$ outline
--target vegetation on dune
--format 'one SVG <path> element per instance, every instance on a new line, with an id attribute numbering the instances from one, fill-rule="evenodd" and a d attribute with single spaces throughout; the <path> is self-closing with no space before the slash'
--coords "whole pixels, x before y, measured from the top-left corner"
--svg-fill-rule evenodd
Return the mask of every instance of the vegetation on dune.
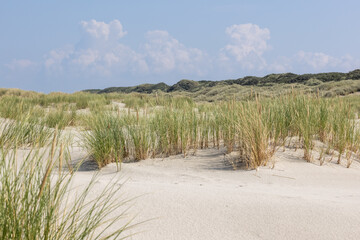
<path id="1" fill-rule="evenodd" d="M 77 112 L 86 108 L 95 109 L 105 107 L 111 103 L 112 96 L 100 96 L 88 93 L 75 93 L 73 94 L 57 93 L 44 94 L 19 90 L 10 89 L 1 91 L 2 95 L 0 98 L 0 117 L 3 118 L 16 120 L 22 122 L 26 122 L 40 126 L 41 125 L 51 128 L 55 128 L 56 125 L 59 129 L 63 129 L 68 126 L 76 125 L 78 120 L 81 120 L 81 116 Z"/>
<path id="2" fill-rule="evenodd" d="M 254 89 L 256 92 L 266 96 L 280 94 L 288 92 L 292 87 L 307 93 L 314 93 L 320 91 L 321 95 L 329 97 L 339 95 L 345 95 L 356 92 L 360 90 L 360 69 L 347 73 L 340 73 L 336 72 L 312 74 L 307 74 L 299 75 L 291 73 L 277 74 L 271 74 L 261 77 L 248 76 L 243 78 L 218 81 L 194 81 L 184 79 L 171 86 L 164 83 L 154 84 L 144 84 L 132 87 L 112 87 L 101 90 L 97 89 L 84 90 L 84 92 L 97 93 L 142 93 L 146 94 L 155 93 L 170 93 L 173 95 L 185 95 L 199 101 L 209 101 L 226 100 L 231 95 L 235 94 L 238 99 L 246 99 L 250 94 L 251 89 Z"/>
<path id="3" fill-rule="evenodd" d="M 15 121 L 4 121 L 0 122 L 2 124 L 1 128 L 2 128 L 0 136 L 0 146 L 11 147 L 14 145 L 19 147 L 23 146 L 30 147 L 44 147 L 49 143 L 50 137 L 53 132 L 53 130 L 46 127 L 43 123 L 31 120 L 25 118 Z"/>
<path id="4" fill-rule="evenodd" d="M 193 154 L 199 149 L 224 147 L 228 153 L 236 152 L 237 156 L 233 166 L 243 165 L 252 170 L 267 164 L 279 148 L 287 146 L 303 150 L 303 159 L 309 162 L 314 161 L 314 153 L 318 151 L 320 166 L 325 162 L 325 155 L 339 163 L 345 161 L 348 168 L 354 158 L 360 155 L 360 129 L 358 125 L 359 99 L 356 95 L 346 95 L 360 90 L 360 69 L 346 74 L 336 73 L 299 75 L 291 74 L 273 74 L 260 78 L 254 77 L 216 82 L 183 80 L 171 87 L 163 83 L 155 85 L 146 84 L 132 88 L 122 88 L 121 93 L 94 94 L 102 91 L 79 92 L 72 94 L 56 93 L 44 94 L 13 89 L 0 89 L 0 216 L 0 239 L 102 239 L 123 237 L 123 231 L 130 226 L 126 222 L 110 232 L 102 232 L 117 224 L 122 214 L 109 218 L 108 214 L 122 206 L 124 202 L 116 199 L 121 184 L 109 184 L 100 195 L 92 199 L 89 193 L 95 182 L 95 176 L 74 201 L 67 202 L 71 192 L 70 185 L 75 176 L 73 171 L 61 171 L 63 165 L 69 162 L 68 146 L 69 142 L 62 134 L 68 126 L 78 126 L 83 146 L 101 168 L 114 161 L 120 170 L 123 161 L 138 161 L 152 157 L 165 157 L 178 154 L 186 155 Z M 53 171 L 57 165 L 59 171 Z"/>
<path id="5" fill-rule="evenodd" d="M 83 134 L 83 139 L 85 148 L 87 148 L 89 152 L 97 162 L 100 168 L 112 162 L 121 163 L 123 159 L 127 154 L 127 143 L 125 140 L 123 125 L 124 127 L 124 121 L 110 113 L 105 113 L 103 114 L 95 114 L 90 118 L 87 121 L 88 126 L 91 126 L 91 131 L 85 131 Z"/>
<path id="6" fill-rule="evenodd" d="M 228 152 L 238 151 L 239 162 L 243 162 L 250 168 L 255 168 L 266 164 L 279 147 L 292 142 L 296 148 L 304 148 L 304 160 L 309 161 L 314 160 L 312 154 L 316 141 L 322 142 L 338 152 L 339 163 L 343 155 L 352 156 L 358 154 L 359 144 L 359 136 L 351 103 L 345 98 L 326 99 L 315 95 L 292 94 L 271 98 L 260 98 L 255 95 L 254 100 L 238 101 L 234 98 L 232 100 L 216 103 L 204 103 L 196 104 L 184 98 L 177 100 L 177 104 L 165 104 L 160 108 L 145 111 L 141 102 L 137 102 L 139 106 L 131 105 L 136 111 L 113 112 L 108 110 L 92 112 L 86 127 L 90 130 L 85 133 L 85 145 L 100 167 L 110 162 L 135 161 L 152 157 L 194 153 L 198 149 L 225 146 Z"/>
<path id="7" fill-rule="evenodd" d="M 39 131 L 35 125 L 28 126 L 29 122 L 23 119 L 17 121 L 11 121 L 5 124 L 0 134 L 0 239 L 108 239 L 124 239 L 123 231 L 129 227 L 129 223 L 121 219 L 126 210 L 123 206 L 127 201 L 119 199 L 118 194 L 122 185 L 111 181 L 98 195 L 90 194 L 97 178 L 95 174 L 89 183 L 79 189 L 72 189 L 71 185 L 75 176 L 73 171 L 61 171 L 63 163 L 70 161 L 66 150 L 68 143 L 57 130 L 47 131 L 42 127 Z M 28 146 L 32 144 L 29 150 L 20 150 L 20 146 Z M 57 166 L 59 171 L 54 171 Z M 113 214 L 115 210 L 120 212 Z M 108 227 L 113 227 L 111 231 Z M 75 193 L 76 197 L 72 198 Z"/>
<path id="8" fill-rule="evenodd" d="M 360 157 L 360 129 L 358 125 L 358 114 L 360 110 L 360 98 L 353 93 L 360 91 L 360 69 L 348 73 L 296 74 L 273 74 L 262 77 L 250 77 L 216 82 L 183 80 L 172 86 L 161 83 L 153 85 L 147 84 L 129 88 L 111 88 L 103 90 L 90 90 L 73 94 L 57 93 L 45 94 L 14 89 L 0 89 L 0 239 L 124 239 L 124 230 L 130 227 L 128 222 L 122 220 L 125 201 L 118 198 L 121 185 L 113 181 L 98 195 L 91 194 L 91 189 L 96 182 L 96 175 L 81 189 L 71 189 L 71 183 L 76 176 L 70 165 L 69 141 L 63 133 L 68 126 L 78 126 L 83 146 L 101 168 L 114 161 L 120 170 L 123 161 L 138 161 L 152 157 L 165 157 L 178 154 L 186 155 L 193 154 L 199 149 L 224 147 L 228 153 L 235 152 L 237 157 L 232 166 L 243 165 L 252 170 L 267 164 L 279 148 L 287 146 L 303 150 L 303 159 L 309 162 L 314 161 L 315 151 L 321 166 L 325 161 L 325 156 L 349 167 L 355 157 Z M 61 171 L 66 164 L 70 171 Z M 70 197 L 78 190 L 75 199 Z"/>
<path id="9" fill-rule="evenodd" d="M 43 94 L 18 90 L 0 90 L 0 117 L 13 120 L 3 120 L 4 134 L 0 141 L 3 145 L 16 139 L 18 145 L 33 146 L 33 141 L 43 146 L 47 143 L 49 136 L 55 127 L 61 130 L 69 126 L 80 126 L 87 130 L 82 133 L 83 145 L 101 168 L 110 162 L 116 162 L 120 168 L 122 161 L 137 161 L 151 157 L 194 153 L 199 149 L 224 146 L 229 153 L 235 151 L 239 153 L 239 162 L 243 162 L 250 168 L 256 168 L 266 163 L 280 146 L 293 142 L 295 147 L 304 149 L 304 160 L 312 161 L 315 141 L 319 141 L 328 147 L 320 154 L 338 151 L 338 163 L 344 155 L 350 164 L 351 157 L 358 154 L 359 135 L 354 113 L 360 109 L 360 103 L 356 97 L 351 95 L 340 98 L 331 98 L 331 96 L 342 95 L 360 90 L 360 69 L 347 73 L 329 73 L 297 75 L 292 73 L 282 74 L 271 74 L 264 77 L 247 77 L 240 79 L 215 82 L 183 80 L 172 86 L 161 83 L 154 85 L 146 84 L 130 88 L 121 88 L 118 94 L 116 88 L 100 91 L 79 92 L 72 94 L 55 93 Z M 114 92 L 105 94 L 94 94 L 88 92 Z M 43 137 L 34 140 L 33 135 Z M 137 93 L 144 92 L 151 94 Z"/>

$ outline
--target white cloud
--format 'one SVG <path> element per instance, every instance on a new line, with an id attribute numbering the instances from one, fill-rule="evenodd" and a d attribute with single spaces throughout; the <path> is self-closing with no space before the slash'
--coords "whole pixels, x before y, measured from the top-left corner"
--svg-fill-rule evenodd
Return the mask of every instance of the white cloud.
<path id="1" fill-rule="evenodd" d="M 10 62 L 11 63 L 5 64 L 6 65 L 4 66 L 13 71 L 22 70 L 28 69 L 36 66 L 38 64 L 30 60 L 26 59 L 15 59 Z"/>
<path id="2" fill-rule="evenodd" d="M 44 56 L 45 60 L 44 59 L 44 64 L 45 68 L 49 71 L 53 71 L 58 72 L 63 70 L 63 62 L 70 58 L 71 54 L 73 54 L 74 50 L 72 46 L 67 46 L 61 49 L 52 50 Z"/>
<path id="3" fill-rule="evenodd" d="M 82 20 L 81 25 L 83 29 L 86 34 L 93 38 L 104 40 L 115 39 L 119 39 L 126 35 L 128 33 L 127 32 L 123 30 L 123 27 L 119 20 L 114 20 L 108 23 L 98 21 L 94 20 L 89 20 L 91 21 L 83 21 Z"/>
<path id="4" fill-rule="evenodd" d="M 311 67 L 316 70 L 320 70 L 328 66 L 335 66 L 339 64 L 340 63 L 339 59 L 336 58 L 326 54 L 319 52 L 309 52 L 299 51 L 295 56 L 297 61 L 301 63 L 309 65 Z"/>
<path id="5" fill-rule="evenodd" d="M 349 55 L 345 55 L 340 57 L 336 57 L 326 54 L 322 52 L 310 52 L 300 51 L 290 57 L 278 57 L 275 61 L 268 64 L 267 70 L 273 72 L 289 72 L 294 70 L 298 72 L 308 72 L 331 71 L 338 71 L 345 72 L 353 70 L 360 67 L 360 60 L 356 59 Z"/>
<path id="6" fill-rule="evenodd" d="M 304 67 L 309 67 L 313 70 L 318 71 L 323 70 L 336 71 L 340 70 L 341 71 L 349 71 L 359 67 L 360 62 L 349 55 L 347 55 L 340 57 L 334 57 L 324 53 L 320 52 L 311 52 L 299 51 L 294 58 L 294 64 L 300 64 L 306 66 Z"/>
<path id="7" fill-rule="evenodd" d="M 110 76 L 122 73 L 141 74 L 165 74 L 170 72 L 189 73 L 194 73 L 200 75 L 205 68 L 200 65 L 205 62 L 206 55 L 201 50 L 194 48 L 188 48 L 181 43 L 165 31 L 149 31 L 146 35 L 146 40 L 139 53 L 118 40 L 125 35 L 121 23 L 117 20 L 107 23 L 99 22 L 92 20 L 87 22 L 82 21 L 81 25 L 85 33 L 83 37 L 83 41 L 76 45 L 76 49 L 72 48 L 53 50 L 46 54 L 44 64 L 49 73 L 53 72 L 57 73 L 65 68 L 68 70 L 80 72 L 87 74 Z"/>
<path id="8" fill-rule="evenodd" d="M 79 49 L 69 50 L 63 49 L 53 50 L 45 56 L 45 63 L 44 65 L 50 74 L 57 74 L 60 72 L 65 72 L 70 70 L 73 72 L 82 72 L 87 75 L 89 74 L 109 76 L 123 72 L 135 72 L 139 71 L 144 72 L 148 70 L 147 65 L 142 56 L 123 44 L 118 43 L 104 49 L 94 46 L 84 49 Z"/>
<path id="9" fill-rule="evenodd" d="M 128 72 L 147 71 L 147 65 L 142 56 L 134 51 L 129 47 L 120 43 L 119 41 L 126 33 L 123 29 L 123 27 L 119 20 L 114 20 L 108 23 L 91 20 L 89 21 L 82 21 L 80 24 L 83 30 L 83 40 L 74 47 L 66 47 L 62 49 L 53 50 L 46 54 L 44 64 L 48 74 L 58 74 L 59 72 L 75 72 L 87 75 L 92 74 L 97 76 L 100 75 L 108 76 L 128 71 Z"/>
<path id="10" fill-rule="evenodd" d="M 204 69 L 200 66 L 205 62 L 206 54 L 200 50 L 196 48 L 188 48 L 181 43 L 176 39 L 170 35 L 167 31 L 155 30 L 157 31 L 150 31 L 146 34 L 147 42 L 144 46 L 144 52 L 147 61 L 152 70 L 156 73 L 164 73 L 172 71 L 179 71 L 182 73 L 194 73 L 201 74 Z"/>
<path id="11" fill-rule="evenodd" d="M 82 50 L 78 51 L 73 54 L 71 62 L 75 64 L 79 65 L 83 67 L 87 67 L 94 63 L 99 59 L 101 58 L 99 51 L 95 49 L 85 49 L 87 50 Z"/>
<path id="12" fill-rule="evenodd" d="M 255 24 L 248 23 L 248 24 L 233 25 L 226 28 L 225 32 L 230 38 L 230 44 L 226 45 L 221 51 L 220 57 L 220 61 L 225 62 L 233 62 L 233 60 L 240 64 L 242 68 L 249 69 L 262 69 L 266 64 L 266 60 L 262 57 L 264 52 L 270 49 L 270 45 L 266 42 L 270 39 L 270 33 L 269 29 L 265 28 L 261 28 Z"/>

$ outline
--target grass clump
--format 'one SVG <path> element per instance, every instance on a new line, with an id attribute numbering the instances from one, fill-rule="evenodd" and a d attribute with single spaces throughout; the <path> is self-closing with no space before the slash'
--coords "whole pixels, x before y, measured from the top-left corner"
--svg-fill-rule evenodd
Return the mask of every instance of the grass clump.
<path id="1" fill-rule="evenodd" d="M 64 107 L 61 108 L 56 110 L 52 110 L 47 113 L 44 120 L 46 125 L 49 127 L 54 128 L 57 126 L 59 129 L 63 129 L 68 126 L 73 125 L 75 124 L 76 118 L 76 112 L 73 108 L 73 110 L 69 110 L 68 108 Z"/>
<path id="2" fill-rule="evenodd" d="M 7 148 L 11 148 L 15 146 L 22 147 L 42 147 L 46 146 L 49 142 L 51 135 L 54 130 L 47 128 L 43 122 L 38 122 L 34 120 L 29 120 L 29 115 L 20 120 L 1 120 L 2 129 L 0 133 L 0 145 Z"/>
<path id="3" fill-rule="evenodd" d="M 0 117 L 10 119 L 20 119 L 22 116 L 27 114 L 31 112 L 35 105 L 31 103 L 25 99 L 21 97 L 13 96 L 4 96 L 0 98 Z"/>
<path id="4" fill-rule="evenodd" d="M 108 215 L 120 209 L 125 202 L 118 199 L 116 195 L 120 190 L 121 185 L 112 183 L 104 187 L 102 192 L 95 197 L 91 196 L 90 192 L 96 181 L 96 174 L 83 189 L 78 191 L 75 198 L 71 199 L 76 190 L 70 188 L 75 176 L 72 172 L 60 171 L 58 175 L 54 173 L 54 167 L 63 161 L 67 161 L 68 155 L 64 154 L 64 143 L 60 142 L 60 138 L 55 131 L 51 136 L 53 140 L 49 147 L 44 149 L 34 148 L 24 153 L 24 157 L 20 159 L 15 140 L 13 143 L 14 149 L 9 149 L 1 143 L 0 148 L 0 239 L 98 239 L 123 239 L 123 231 L 128 227 L 128 223 L 118 225 L 123 212 L 112 217 Z M 116 226 L 114 230 L 108 230 L 112 226 Z"/>
<path id="5" fill-rule="evenodd" d="M 124 126 L 124 122 L 115 115 L 111 113 L 107 112 L 103 112 L 94 114 L 88 119 L 87 124 L 92 129 L 83 133 L 84 146 L 97 163 L 100 168 L 112 162 L 117 162 L 121 167 L 121 163 L 128 153 L 127 144 L 126 138 L 123 126 Z"/>
<path id="6" fill-rule="evenodd" d="M 266 165 L 273 153 L 269 145 L 271 143 L 270 134 L 270 130 L 266 124 L 266 120 L 263 114 L 263 109 L 259 102 L 254 103 L 247 103 L 240 105 L 238 121 L 236 121 L 236 127 L 238 138 L 238 148 L 240 153 L 240 157 L 244 160 L 247 166 L 251 168 L 256 168 L 260 166 Z"/>

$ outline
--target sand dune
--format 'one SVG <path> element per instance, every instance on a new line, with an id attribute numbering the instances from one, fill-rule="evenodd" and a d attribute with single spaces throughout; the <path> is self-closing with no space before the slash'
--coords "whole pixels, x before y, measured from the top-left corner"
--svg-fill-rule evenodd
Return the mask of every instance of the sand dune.
<path id="1" fill-rule="evenodd" d="M 224 161 L 224 153 L 221 149 L 198 150 L 195 156 L 175 156 L 164 159 L 150 159 L 140 162 L 123 164 L 121 172 L 116 172 L 116 164 L 110 164 L 101 170 L 101 174 L 95 188 L 100 191 L 107 182 L 119 176 L 125 181 L 123 192 L 127 197 L 140 196 L 134 201 L 128 217 L 135 216 L 134 223 L 153 219 L 128 231 L 128 233 L 138 233 L 130 239 L 230 239 L 360 239 L 360 163 L 354 162 L 349 170 L 341 165 L 330 163 L 320 166 L 316 163 L 308 163 L 301 159 L 302 151 L 293 152 L 295 150 L 278 151 L 274 157 L 275 168 L 263 167 L 257 171 L 235 170 Z M 94 171 L 79 171 L 76 177 L 76 184 L 86 183 L 91 177 Z M 82 155 L 80 150 L 73 155 Z"/>

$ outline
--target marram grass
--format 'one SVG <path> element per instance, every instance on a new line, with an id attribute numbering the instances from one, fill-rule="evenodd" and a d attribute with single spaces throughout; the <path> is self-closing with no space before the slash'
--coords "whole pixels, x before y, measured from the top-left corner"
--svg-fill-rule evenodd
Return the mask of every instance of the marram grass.
<path id="1" fill-rule="evenodd" d="M 77 192 L 77 196 L 72 199 L 75 190 L 70 187 L 75 177 L 74 172 L 60 171 L 55 171 L 56 166 L 61 167 L 63 162 L 68 162 L 68 155 L 64 153 L 65 146 L 56 130 L 51 136 L 51 140 L 47 148 L 40 148 L 34 147 L 29 150 L 19 150 L 16 140 L 0 145 L 0 239 L 26 239 L 30 240 L 37 239 L 124 239 L 124 230 L 130 227 L 129 222 L 122 219 L 127 207 L 123 207 L 126 201 L 118 198 L 122 186 L 116 182 L 111 182 L 102 188 L 101 192 L 94 197 L 90 192 L 96 181 L 97 177 L 96 173 L 91 180 Z M 113 213 L 117 210 L 118 214 Z"/>
<path id="2" fill-rule="evenodd" d="M 48 130 L 57 126 L 61 130 L 68 126 L 81 125 L 88 129 L 82 136 L 85 147 L 101 167 L 111 162 L 117 162 L 119 168 L 122 161 L 137 161 L 151 157 L 180 154 L 184 155 L 193 154 L 199 149 L 224 146 L 228 152 L 239 152 L 239 160 L 251 168 L 266 164 L 279 147 L 295 143 L 295 149 L 303 148 L 305 161 L 313 161 L 316 140 L 322 142 L 326 147 L 322 154 L 335 152 L 339 164 L 344 158 L 349 166 L 353 156 L 359 156 L 359 132 L 353 111 L 358 109 L 358 103 L 354 97 L 336 98 L 327 98 L 319 97 L 320 94 L 299 94 L 289 90 L 289 94 L 261 97 L 253 91 L 245 98 L 239 98 L 235 92 L 225 101 L 206 103 L 196 102 L 184 95 L 173 96 L 161 93 L 151 94 L 103 94 L 77 93 L 72 94 L 52 93 L 47 95 L 30 92 L 7 91 L 0 98 L 0 117 L 8 119 L 12 119 L 18 122 L 7 130 L 0 141 L 5 142 L 9 139 L 17 139 L 19 145 L 32 146 L 32 141 L 44 146 L 47 140 Z M 31 132 L 42 131 L 42 140 L 33 139 Z M 125 103 L 125 111 L 111 103 L 112 101 Z M 91 114 L 86 110 L 78 110 L 88 108 Z"/>
<path id="3" fill-rule="evenodd" d="M 304 152 L 304 159 L 309 162 L 314 160 L 313 153 L 316 141 L 322 142 L 338 153 L 338 164 L 344 156 L 349 166 L 351 156 L 356 156 L 359 151 L 359 131 L 354 120 L 355 116 L 350 103 L 345 99 L 338 98 L 332 99 L 322 98 L 316 95 L 292 94 L 271 98 L 261 98 L 254 94 L 253 100 L 245 101 L 238 101 L 234 99 L 225 102 L 192 104 L 182 100 L 182 104 L 174 105 L 172 101 L 168 104 L 162 102 L 163 106 L 151 110 L 146 106 L 145 110 L 140 108 L 133 112 L 94 111 L 90 117 L 87 126 L 89 130 L 84 135 L 85 146 L 101 167 L 111 162 L 136 161 L 151 157 L 195 153 L 197 149 L 225 146 L 228 152 L 236 151 L 239 155 L 239 162 L 243 162 L 250 168 L 256 168 L 266 164 L 278 149 L 295 141 L 295 148 L 301 148 Z"/>

